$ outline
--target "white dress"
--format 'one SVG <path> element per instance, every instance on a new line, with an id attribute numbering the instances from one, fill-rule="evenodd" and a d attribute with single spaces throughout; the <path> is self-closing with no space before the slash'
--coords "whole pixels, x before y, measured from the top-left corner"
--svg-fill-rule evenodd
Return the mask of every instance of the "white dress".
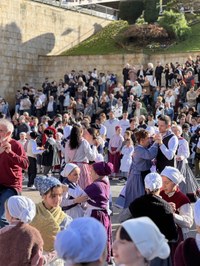
<path id="1" fill-rule="evenodd" d="M 123 172 L 129 172 L 130 167 L 132 162 L 132 156 L 134 152 L 134 148 L 133 146 L 127 147 L 126 145 L 122 148 L 121 153 L 123 156 L 121 160 L 120 170 Z"/>

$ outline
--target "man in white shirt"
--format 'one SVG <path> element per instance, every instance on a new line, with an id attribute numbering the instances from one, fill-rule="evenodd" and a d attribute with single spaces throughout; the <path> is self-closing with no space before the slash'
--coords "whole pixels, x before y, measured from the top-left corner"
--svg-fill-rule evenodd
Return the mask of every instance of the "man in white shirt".
<path id="1" fill-rule="evenodd" d="M 160 133 L 155 136 L 155 140 L 159 140 L 159 147 L 157 157 L 157 163 L 156 165 L 159 172 L 163 172 L 161 171 L 167 166 L 177 167 L 176 166 L 176 164 L 175 157 L 178 146 L 178 139 L 171 130 L 171 121 L 170 117 L 166 115 L 163 115 L 159 117 L 158 124 L 159 131 Z"/>
<path id="2" fill-rule="evenodd" d="M 110 140 L 115 133 L 115 128 L 119 123 L 119 121 L 116 117 L 115 119 L 114 113 L 115 112 L 111 111 L 109 113 L 109 119 L 106 120 L 104 124 L 105 128 L 106 126 L 107 132 L 107 139 Z"/>
<path id="3" fill-rule="evenodd" d="M 120 121 L 119 119 L 119 125 L 122 129 L 122 134 L 121 132 L 122 136 L 124 136 L 124 134 L 126 130 L 126 129 L 130 127 L 130 122 L 128 118 L 128 113 L 129 112 L 125 111 L 123 113 L 123 117 Z"/>

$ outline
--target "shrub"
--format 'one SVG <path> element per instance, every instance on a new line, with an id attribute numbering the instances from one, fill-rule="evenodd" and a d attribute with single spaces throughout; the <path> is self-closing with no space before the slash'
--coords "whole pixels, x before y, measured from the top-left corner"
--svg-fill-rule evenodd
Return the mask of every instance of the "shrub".
<path id="1" fill-rule="evenodd" d="M 144 4 L 143 0 L 128 0 L 126 1 L 120 1 L 119 10 L 119 17 L 120 19 L 128 21 L 129 24 L 134 24 L 136 22 L 137 18 L 139 18 L 142 13 L 144 8 Z"/>
<path id="2" fill-rule="evenodd" d="M 136 25 L 131 25 L 123 32 L 123 36 L 127 39 L 132 40 L 137 40 L 137 42 L 146 43 L 147 43 L 150 41 L 157 41 L 161 40 L 168 39 L 168 34 L 166 30 L 161 27 L 154 25 L 150 24 L 146 25 L 148 24 L 139 25 L 135 24 Z"/>
<path id="3" fill-rule="evenodd" d="M 186 20 L 184 14 L 180 13 L 176 13 L 171 10 L 170 11 L 166 11 L 164 12 L 162 17 L 159 20 L 159 25 L 166 29 L 169 34 L 170 37 L 173 38 L 180 40 L 183 40 L 190 35 L 191 31 L 191 29 L 188 25 Z"/>
<path id="4" fill-rule="evenodd" d="M 158 20 L 159 12 L 159 0 L 145 0 L 144 9 L 145 9 L 144 14 L 144 20 L 148 23 L 153 23 L 157 21 Z"/>

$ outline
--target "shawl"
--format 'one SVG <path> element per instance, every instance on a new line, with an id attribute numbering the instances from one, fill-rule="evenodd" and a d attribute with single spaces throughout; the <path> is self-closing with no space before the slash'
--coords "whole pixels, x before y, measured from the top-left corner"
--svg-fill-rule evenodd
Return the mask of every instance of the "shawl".
<path id="1" fill-rule="evenodd" d="M 33 227 L 28 224 L 25 224 L 20 222 L 15 226 L 11 227 L 6 232 L 6 230 L 0 234 L 0 266 L 6 266 L 4 265 L 15 266 L 26 266 L 31 265 L 31 261 L 34 256 L 41 250 L 42 252 L 43 242 L 43 241 L 39 232 L 36 228 Z"/>
<path id="2" fill-rule="evenodd" d="M 50 210 L 46 209 L 43 203 L 41 202 L 37 204 L 36 205 L 36 214 L 31 224 L 33 226 L 38 229 L 44 241 L 44 251 L 49 252 L 50 252 L 54 250 L 54 242 L 56 234 L 60 231 L 60 225 L 66 217 L 66 215 L 62 210 L 60 206 L 52 209 Z"/>

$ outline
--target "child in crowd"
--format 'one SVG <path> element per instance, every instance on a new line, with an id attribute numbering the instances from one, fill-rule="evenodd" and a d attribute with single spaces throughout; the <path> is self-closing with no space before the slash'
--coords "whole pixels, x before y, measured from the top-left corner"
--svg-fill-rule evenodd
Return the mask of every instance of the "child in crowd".
<path id="1" fill-rule="evenodd" d="M 120 159 L 121 157 L 120 152 L 122 145 L 122 144 L 124 140 L 123 136 L 121 135 L 122 129 L 120 126 L 116 126 L 115 129 L 115 133 L 111 138 L 109 142 L 109 162 L 113 164 L 114 168 L 114 175 L 115 177 L 117 173 L 118 174 L 120 166 Z"/>
<path id="2" fill-rule="evenodd" d="M 106 265 L 106 248 L 107 238 L 106 231 L 104 227 L 100 222 L 93 218 L 89 217 L 82 217 L 76 219 L 69 225 L 67 229 L 57 234 L 55 242 L 55 248 L 59 256 L 65 261 L 66 265 L 76 266 L 85 265 L 102 266 Z"/>
<path id="3" fill-rule="evenodd" d="M 29 225 L 29 224 L 35 216 L 36 210 L 34 202 L 30 199 L 26 197 L 22 196 L 12 196 L 7 200 L 5 204 L 6 218 L 9 223 L 10 224 L 0 230 L 0 266 L 11 265 L 16 265 L 25 266 L 30 265 L 39 266 L 43 265 L 42 250 L 43 252 L 43 241 L 39 231 L 35 228 Z"/>
<path id="4" fill-rule="evenodd" d="M 101 222 L 105 227 L 107 232 L 108 239 L 107 244 L 107 250 L 108 254 L 107 261 L 110 262 L 111 260 L 111 245 L 112 237 L 111 226 L 111 222 L 108 207 L 109 205 L 110 187 L 109 181 L 107 176 L 111 174 L 113 170 L 113 165 L 110 163 L 101 162 L 97 162 L 92 165 L 91 170 L 91 175 L 93 179 L 93 183 L 90 185 L 86 187 L 85 191 L 87 195 L 89 198 L 87 202 L 87 208 L 85 212 L 85 216 L 90 216 L 95 218 Z"/>
<path id="5" fill-rule="evenodd" d="M 68 191 L 64 192 L 61 204 L 63 211 L 64 211 L 70 216 L 74 219 L 75 218 L 81 217 L 85 214 L 83 209 L 84 207 L 83 203 L 87 201 L 88 197 L 82 189 L 78 184 L 78 181 L 80 177 L 80 169 L 77 165 L 72 163 L 67 163 L 69 164 L 66 164 L 62 172 L 61 171 L 61 175 L 65 178 L 63 182 L 64 184 L 68 185 Z"/>
<path id="6" fill-rule="evenodd" d="M 24 148 L 27 141 L 26 135 L 27 136 L 26 132 L 21 132 L 19 135 L 20 139 L 17 141 L 22 144 L 22 145 Z"/>
<path id="7" fill-rule="evenodd" d="M 54 242 L 56 234 L 61 230 L 67 227 L 69 223 L 73 220 L 66 214 L 62 210 L 60 206 L 62 199 L 63 192 L 67 190 L 67 187 L 63 185 L 59 180 L 53 177 L 38 176 L 35 179 L 34 183 L 37 190 L 39 190 L 40 194 L 42 197 L 42 202 L 36 204 L 36 214 L 31 224 L 33 226 L 38 229 L 42 236 L 44 243 L 44 253 L 48 261 L 55 261 L 57 257 L 56 253 L 54 251 Z"/>
<path id="8" fill-rule="evenodd" d="M 131 139 L 131 138 L 126 140 L 126 143 L 123 148 L 122 147 L 121 153 L 123 156 L 121 160 L 120 170 L 122 173 L 123 178 L 127 179 L 129 171 L 132 161 L 132 157 L 134 152 L 134 148 L 133 143 Z"/>
<path id="9" fill-rule="evenodd" d="M 113 250 L 115 261 L 118 265 L 122 265 L 126 266 L 130 265 L 135 266 L 148 266 L 154 258 L 158 257 L 162 259 L 166 259 L 170 253 L 170 249 L 164 236 L 159 230 L 157 226 L 153 223 L 151 219 L 147 217 L 137 218 L 133 219 L 123 222 L 117 231 L 115 240 L 113 246 Z"/>

